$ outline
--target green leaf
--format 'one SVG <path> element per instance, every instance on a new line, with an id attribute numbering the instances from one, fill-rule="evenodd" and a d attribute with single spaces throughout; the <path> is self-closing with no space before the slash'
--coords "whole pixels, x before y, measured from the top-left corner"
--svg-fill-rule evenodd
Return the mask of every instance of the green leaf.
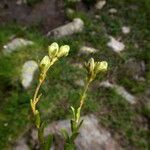
<path id="1" fill-rule="evenodd" d="M 35 124 L 37 128 L 40 128 L 41 121 L 40 114 L 38 110 L 36 110 L 35 120 Z"/>
<path id="2" fill-rule="evenodd" d="M 44 141 L 44 150 L 50 150 L 51 147 L 53 142 L 53 135 L 49 134 L 51 135 L 47 135 L 49 136 L 45 138 Z"/>
<path id="3" fill-rule="evenodd" d="M 67 129 L 61 129 L 61 132 L 66 141 L 69 141 L 69 135 L 66 130 Z"/>
<path id="4" fill-rule="evenodd" d="M 82 119 L 78 125 L 77 128 L 77 132 L 81 126 L 82 125 L 84 120 Z"/>
<path id="5" fill-rule="evenodd" d="M 40 128 L 38 130 L 38 138 L 40 142 L 40 143 L 44 143 L 44 132 L 45 122 L 42 122 Z"/>
<path id="6" fill-rule="evenodd" d="M 80 106 L 77 110 L 76 117 L 77 122 L 78 122 L 80 118 L 80 113 L 81 109 Z"/>
<path id="7" fill-rule="evenodd" d="M 71 106 L 71 108 L 73 115 L 74 120 L 76 120 L 76 113 L 75 108 Z"/>
<path id="8" fill-rule="evenodd" d="M 76 138 L 79 134 L 79 132 L 74 132 L 70 138 L 70 141 L 72 141 L 72 144 Z"/>
<path id="9" fill-rule="evenodd" d="M 76 129 L 76 122 L 75 121 L 71 119 L 70 122 L 71 126 L 71 130 L 73 133 Z"/>
<path id="10" fill-rule="evenodd" d="M 74 144 L 75 143 L 65 143 L 64 148 L 64 150 L 76 150 L 76 148 Z"/>

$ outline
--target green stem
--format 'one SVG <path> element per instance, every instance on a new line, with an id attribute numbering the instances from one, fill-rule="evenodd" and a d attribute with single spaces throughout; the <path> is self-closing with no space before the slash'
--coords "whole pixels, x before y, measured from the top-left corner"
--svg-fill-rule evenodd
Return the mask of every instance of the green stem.
<path id="1" fill-rule="evenodd" d="M 40 80 L 35 91 L 33 101 L 36 101 L 37 96 L 40 88 L 42 84 L 42 80 L 41 82 Z"/>
<path id="2" fill-rule="evenodd" d="M 87 91 L 90 83 L 91 81 L 90 80 L 86 80 L 86 81 L 82 95 L 81 94 L 80 104 L 79 108 L 81 109 L 84 103 L 86 96 Z"/>

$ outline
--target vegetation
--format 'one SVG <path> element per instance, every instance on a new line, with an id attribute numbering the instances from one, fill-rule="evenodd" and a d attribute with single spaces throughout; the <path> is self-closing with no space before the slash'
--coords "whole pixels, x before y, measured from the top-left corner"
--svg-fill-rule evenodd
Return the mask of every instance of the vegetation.
<path id="1" fill-rule="evenodd" d="M 25 28 L 16 24 L 0 25 L 0 48 L 2 51 L 4 45 L 9 41 L 11 36 L 14 35 L 34 41 L 34 45 L 23 48 L 15 52 L 8 56 L 4 56 L 1 51 L 0 58 L 0 108 L 0 145 L 1 149 L 9 149 L 16 139 L 26 131 L 31 126 L 29 123 L 29 100 L 37 84 L 37 81 L 33 81 L 33 86 L 26 90 L 23 89 L 20 84 L 20 76 L 23 63 L 28 60 L 32 59 L 38 62 L 42 56 L 46 54 L 47 45 L 55 41 L 61 45 L 67 44 L 71 46 L 70 57 L 61 59 L 61 62 L 56 62 L 54 69 L 52 65 L 51 71 L 47 73 L 47 79 L 41 90 L 43 94 L 42 97 L 41 102 L 38 108 L 43 114 L 44 118 L 50 122 L 61 119 L 71 118 L 72 113 L 69 108 L 71 105 L 77 108 L 80 90 L 79 86 L 75 84 L 75 80 L 85 78 L 86 74 L 84 69 L 72 66 L 73 63 L 82 63 L 88 60 L 89 56 L 82 55 L 77 58 L 80 45 L 89 44 L 100 51 L 96 54 L 91 54 L 90 57 L 92 57 L 96 60 L 106 60 L 109 65 L 108 76 L 106 78 L 113 80 L 118 84 L 123 86 L 138 98 L 138 103 L 132 106 L 114 91 L 93 86 L 89 89 L 88 100 L 83 109 L 82 115 L 93 113 L 99 117 L 100 124 L 112 132 L 112 134 L 125 149 L 138 149 L 145 150 L 149 148 L 148 138 L 149 134 L 148 127 L 148 122 L 150 110 L 149 106 L 144 98 L 145 91 L 148 90 L 150 81 L 150 51 L 149 36 L 150 32 L 149 25 L 149 13 L 150 7 L 149 0 L 143 0 L 139 1 L 135 0 L 125 0 L 121 1 L 115 0 L 108 0 L 106 6 L 100 11 L 93 11 L 93 14 L 88 14 L 82 11 L 74 11 L 73 15 L 68 19 L 79 17 L 83 19 L 85 23 L 85 27 L 83 32 L 72 36 L 59 39 L 47 39 L 38 31 L 36 27 L 31 27 Z M 135 80 L 124 73 L 124 63 L 131 58 L 145 62 L 146 71 L 144 75 L 145 81 L 140 82 Z M 106 35 L 121 36 L 126 45 L 126 49 L 121 56 L 117 55 L 106 46 L 109 39 Z M 123 25 L 127 25 L 131 26 L 131 33 L 128 35 L 124 35 L 120 32 Z M 117 14 L 112 16 L 108 13 L 109 8 L 117 8 Z M 98 76 L 93 84 L 97 82 L 101 81 L 101 76 Z M 138 43 L 138 47 L 134 46 Z M 38 71 L 35 77 L 37 77 Z"/>
<path id="2" fill-rule="evenodd" d="M 36 127 L 38 131 L 38 138 L 41 146 L 43 150 L 48 150 L 51 148 L 52 142 L 52 136 L 51 133 L 48 137 L 48 138 L 44 136 L 44 127 L 45 121 L 42 121 L 40 112 L 37 108 L 37 104 L 38 104 L 41 98 L 42 94 L 43 93 L 39 94 L 40 89 L 46 78 L 48 70 L 62 57 L 68 55 L 70 47 L 67 45 L 61 46 L 60 49 L 58 44 L 54 42 L 54 43 L 51 44 L 48 49 L 49 55 L 44 56 L 40 63 L 40 73 L 37 86 L 34 94 L 33 99 L 31 99 L 30 103 L 33 116 L 34 119 L 33 120 Z M 71 106 L 72 114 L 73 116 L 70 122 L 71 130 L 71 135 L 69 135 L 65 129 L 62 129 L 62 132 L 64 136 L 65 140 L 65 144 L 64 149 L 67 150 L 72 150 L 76 149 L 75 146 L 74 141 L 78 135 L 79 134 L 79 130 L 83 122 L 83 120 L 81 120 L 81 111 L 86 99 L 87 91 L 90 84 L 95 78 L 98 73 L 103 72 L 107 70 L 107 62 L 105 61 L 99 62 L 95 62 L 93 58 L 92 58 L 85 64 L 87 71 L 87 75 L 83 91 L 80 96 L 80 106 L 79 104 L 78 108 L 73 108 L 75 107 Z"/>

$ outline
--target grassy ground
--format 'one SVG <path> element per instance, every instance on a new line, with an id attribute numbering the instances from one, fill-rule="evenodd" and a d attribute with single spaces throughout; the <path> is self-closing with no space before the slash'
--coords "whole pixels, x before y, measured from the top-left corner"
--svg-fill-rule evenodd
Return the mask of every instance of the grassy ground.
<path id="1" fill-rule="evenodd" d="M 83 63 L 89 58 L 93 57 L 97 60 L 107 60 L 109 64 L 109 71 L 107 77 L 113 78 L 117 83 L 127 88 L 126 89 L 139 98 L 138 103 L 134 106 L 132 106 L 112 90 L 108 90 L 92 86 L 89 91 L 88 99 L 84 109 L 83 114 L 93 113 L 97 115 L 104 127 L 111 131 L 112 134 L 125 149 L 135 149 L 148 150 L 149 145 L 148 140 L 149 131 L 148 130 L 149 109 L 143 98 L 144 92 L 149 88 L 150 78 L 150 51 L 149 36 L 150 32 L 149 23 L 149 15 L 150 5 L 148 0 L 143 1 L 127 0 L 129 1 L 108 0 L 106 7 L 101 11 L 95 11 L 89 14 L 79 11 L 74 13 L 72 17 L 81 17 L 85 23 L 85 28 L 82 33 L 60 39 L 48 39 L 44 37 L 34 28 L 24 28 L 15 24 L 0 26 L 0 50 L 2 46 L 9 41 L 11 36 L 23 37 L 33 41 L 35 44 L 17 51 L 9 56 L 4 56 L 1 52 L 0 57 L 0 127 L 0 148 L 5 149 L 9 148 L 19 135 L 23 133 L 29 121 L 29 100 L 32 96 L 36 85 L 36 78 L 33 84 L 27 91 L 23 89 L 20 84 L 20 80 L 21 68 L 24 62 L 31 59 L 38 61 L 47 53 L 47 47 L 51 42 L 56 41 L 60 44 L 69 44 L 71 48 L 70 55 L 57 63 L 50 71 L 45 84 L 42 89 L 43 95 L 40 107 L 41 110 L 50 121 L 61 119 L 68 118 L 71 114 L 69 109 L 70 105 L 78 105 L 79 93 L 81 88 L 74 83 L 78 79 L 84 79 L 85 75 L 85 70 L 74 67 L 70 64 L 78 62 Z M 146 64 L 146 73 L 144 74 L 145 80 L 144 82 L 139 82 L 134 80 L 126 74 L 122 74 L 125 61 L 129 60 L 130 58 L 134 58 L 138 60 L 143 60 Z M 106 45 L 109 39 L 107 35 L 112 35 L 116 37 L 122 36 L 126 47 L 126 49 L 120 57 L 110 50 Z M 90 45 L 100 50 L 97 54 L 93 54 L 89 56 L 82 56 L 78 57 L 78 51 L 80 46 L 85 44 Z M 131 28 L 131 33 L 125 36 L 121 32 L 121 27 L 128 24 Z M 114 7 L 118 10 L 118 13 L 112 17 L 108 12 L 108 9 Z M 98 76 L 95 83 L 101 80 Z M 134 47 L 136 42 L 139 46 L 138 48 Z M 95 18 L 95 15 L 99 15 L 99 18 Z"/>

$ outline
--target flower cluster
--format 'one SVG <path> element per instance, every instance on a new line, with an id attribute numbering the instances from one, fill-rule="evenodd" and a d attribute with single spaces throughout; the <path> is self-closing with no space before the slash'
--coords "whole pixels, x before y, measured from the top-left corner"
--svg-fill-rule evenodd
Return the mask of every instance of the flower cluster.
<path id="1" fill-rule="evenodd" d="M 31 106 L 33 114 L 37 116 L 36 118 L 40 123 L 39 118 L 39 112 L 40 111 L 36 110 L 36 106 L 39 101 L 42 94 L 40 94 L 38 95 L 39 90 L 41 85 L 45 79 L 46 77 L 47 72 L 49 69 L 60 57 L 67 56 L 69 52 L 70 48 L 68 45 L 64 45 L 60 47 L 59 46 L 56 42 L 52 43 L 48 48 L 48 55 L 44 56 L 40 63 L 39 68 L 40 66 L 40 70 L 39 83 L 36 89 L 33 99 L 31 99 Z M 39 123 L 36 123 L 38 127 L 39 127 Z"/>
<path id="2" fill-rule="evenodd" d="M 50 55 L 43 56 L 45 57 L 41 60 L 40 65 L 41 74 L 40 75 L 40 80 L 41 82 L 45 79 L 46 75 L 46 74 L 48 70 L 60 57 L 67 56 L 69 52 L 70 48 L 68 45 L 64 45 L 60 47 L 59 46 L 56 42 L 52 43 L 48 48 L 48 54 Z"/>
<path id="3" fill-rule="evenodd" d="M 89 58 L 89 60 L 86 64 L 85 62 L 85 66 L 87 70 L 88 74 L 88 78 L 91 78 L 89 79 L 90 81 L 94 80 L 94 79 L 98 73 L 107 71 L 108 65 L 109 64 L 105 61 L 97 62 L 96 63 L 92 57 L 90 60 Z"/>
<path id="4" fill-rule="evenodd" d="M 46 137 L 44 135 L 44 129 L 45 125 L 42 119 L 41 118 L 41 113 L 37 108 L 37 104 L 39 101 L 42 95 L 43 94 L 39 94 L 40 88 L 44 81 L 46 77 L 47 72 L 52 65 L 60 58 L 68 55 L 70 48 L 67 44 L 59 47 L 59 45 L 55 42 L 48 47 L 48 55 L 44 56 L 40 63 L 39 68 L 40 66 L 40 71 L 39 82 L 36 88 L 33 98 L 30 102 L 31 102 L 31 107 L 34 117 L 33 121 L 36 126 L 36 127 L 38 130 L 38 138 L 41 145 L 42 149 L 50 149 L 51 145 L 52 145 L 53 139 L 51 134 Z M 87 71 L 87 75 L 83 89 L 80 96 L 80 103 L 78 107 L 76 108 L 75 109 L 72 105 L 71 108 L 73 116 L 71 120 L 70 121 L 71 129 L 71 133 L 69 133 L 64 129 L 62 129 L 62 133 L 64 137 L 65 141 L 64 148 L 66 150 L 75 150 L 76 148 L 74 142 L 79 133 L 79 130 L 83 122 L 83 120 L 81 118 L 81 111 L 86 99 L 87 94 L 90 83 L 94 80 L 97 74 L 100 73 L 107 71 L 108 65 L 106 61 L 97 62 L 96 63 L 92 57 L 86 64 L 85 62 L 85 67 Z"/>

